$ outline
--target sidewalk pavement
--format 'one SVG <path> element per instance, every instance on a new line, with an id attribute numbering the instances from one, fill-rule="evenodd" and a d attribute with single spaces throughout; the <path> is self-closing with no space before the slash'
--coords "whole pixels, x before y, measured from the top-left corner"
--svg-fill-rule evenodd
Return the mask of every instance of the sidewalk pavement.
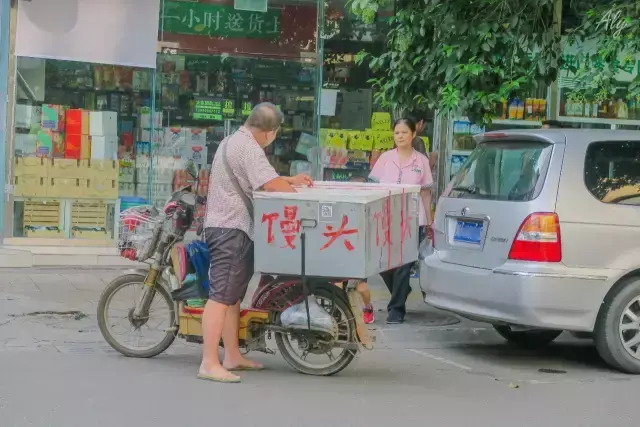
<path id="1" fill-rule="evenodd" d="M 110 351 L 99 332 L 96 320 L 97 305 L 101 292 L 109 282 L 126 271 L 121 268 L 86 267 L 82 268 L 40 268 L 0 269 L 0 351 L 32 351 L 81 352 Z M 422 295 L 416 282 L 407 304 L 409 311 L 407 316 L 412 325 L 405 329 L 417 335 L 421 335 L 420 328 L 439 327 L 458 323 L 459 319 L 427 307 L 422 300 Z M 375 306 L 378 310 L 378 325 L 383 325 L 386 314 L 384 310 L 388 297 L 388 291 L 379 277 L 369 281 Z M 257 283 L 254 277 L 247 294 L 249 299 Z M 172 350 L 194 347 L 179 340 L 183 346 L 172 346 Z M 413 340 L 407 336 L 402 340 Z"/>

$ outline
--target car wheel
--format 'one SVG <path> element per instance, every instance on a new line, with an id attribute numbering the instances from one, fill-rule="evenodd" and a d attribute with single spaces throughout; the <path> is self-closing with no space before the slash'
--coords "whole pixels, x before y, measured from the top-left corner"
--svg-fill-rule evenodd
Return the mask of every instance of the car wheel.
<path id="1" fill-rule="evenodd" d="M 640 374 L 640 277 L 634 277 L 621 282 L 616 289 L 605 301 L 599 314 L 595 332 L 595 343 L 601 357 L 610 365 L 624 372 L 632 374 Z"/>
<path id="2" fill-rule="evenodd" d="M 549 344 L 559 336 L 563 331 L 549 330 L 539 330 L 517 331 L 512 331 L 509 326 L 499 325 L 493 325 L 494 329 L 504 338 L 509 342 L 520 347 L 533 349 L 536 348 L 543 347 Z"/>

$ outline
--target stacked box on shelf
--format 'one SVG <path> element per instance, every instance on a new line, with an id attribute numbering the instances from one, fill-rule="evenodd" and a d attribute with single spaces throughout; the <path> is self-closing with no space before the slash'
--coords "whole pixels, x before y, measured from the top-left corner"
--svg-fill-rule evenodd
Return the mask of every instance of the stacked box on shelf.
<path id="1" fill-rule="evenodd" d="M 162 145 L 164 138 L 164 131 L 162 127 L 163 116 L 162 112 L 152 112 L 149 107 L 142 107 L 140 110 L 138 126 L 137 130 L 136 141 L 138 142 L 156 145 Z"/>
<path id="2" fill-rule="evenodd" d="M 40 130 L 37 135 L 36 155 L 44 157 L 64 157 L 64 138 L 66 110 L 65 106 L 50 104 L 43 104 L 41 108 L 41 115 Z"/>
<path id="3" fill-rule="evenodd" d="M 24 201 L 23 226 L 26 237 L 35 238 L 61 238 L 65 236 L 61 228 L 61 203 L 58 201 Z"/>
<path id="4" fill-rule="evenodd" d="M 16 131 L 14 138 L 14 150 L 17 156 L 32 156 L 36 155 L 37 143 L 37 135 L 40 129 L 41 117 L 42 110 L 41 106 L 17 104 L 15 108 L 15 114 L 14 119 Z"/>
<path id="5" fill-rule="evenodd" d="M 90 112 L 82 109 L 71 109 L 66 111 L 66 132 L 64 148 L 64 157 L 68 159 L 89 159 L 91 155 L 90 128 Z"/>
<path id="6" fill-rule="evenodd" d="M 16 157 L 14 161 L 14 177 L 13 181 L 14 189 L 14 195 L 18 197 L 46 197 L 47 193 L 47 180 L 51 163 L 48 159 L 37 157 Z"/>
<path id="7" fill-rule="evenodd" d="M 90 121 L 91 145 L 91 160 L 116 160 L 118 152 L 118 137 L 117 133 L 118 129 L 116 112 L 100 111 L 91 111 L 89 117 Z"/>
<path id="8" fill-rule="evenodd" d="M 91 239 L 107 239 L 108 205 L 101 201 L 89 202 L 76 200 L 72 203 L 71 214 L 71 227 L 72 237 L 76 238 Z"/>
<path id="9" fill-rule="evenodd" d="M 52 159 L 47 180 L 47 191 L 46 195 L 49 197 L 68 198 L 83 198 L 88 197 L 88 182 L 89 172 L 86 166 L 82 161 L 75 159 Z"/>
<path id="10" fill-rule="evenodd" d="M 119 179 L 119 164 L 117 160 L 102 160 L 92 159 L 89 163 L 89 169 L 90 175 L 88 185 L 88 198 L 113 199 L 117 199 L 119 187 L 118 183 Z"/>

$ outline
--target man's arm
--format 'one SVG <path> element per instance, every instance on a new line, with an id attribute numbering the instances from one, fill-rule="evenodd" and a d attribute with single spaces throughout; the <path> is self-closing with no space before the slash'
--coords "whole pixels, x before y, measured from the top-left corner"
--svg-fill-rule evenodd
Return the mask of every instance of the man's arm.
<path id="1" fill-rule="evenodd" d="M 263 185 L 263 189 L 268 192 L 295 192 L 295 190 L 292 186 L 287 180 L 286 177 L 278 177 L 269 181 Z"/>

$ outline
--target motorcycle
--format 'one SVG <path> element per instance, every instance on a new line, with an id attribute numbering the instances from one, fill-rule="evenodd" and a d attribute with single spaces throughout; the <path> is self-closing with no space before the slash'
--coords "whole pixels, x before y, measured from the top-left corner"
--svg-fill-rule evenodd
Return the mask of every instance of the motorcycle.
<path id="1" fill-rule="evenodd" d="M 202 343 L 202 317 L 207 288 L 201 285 L 207 276 L 192 280 L 197 272 L 184 257 L 178 256 L 186 233 L 192 228 L 196 209 L 207 201 L 197 194 L 198 170 L 191 161 L 186 168 L 194 184 L 185 186 L 174 193 L 161 212 L 152 207 L 136 207 L 123 211 L 120 218 L 119 245 L 121 257 L 145 263 L 150 267 L 126 272 L 107 285 L 99 300 L 97 315 L 99 328 L 104 338 L 111 347 L 127 357 L 150 358 L 160 354 L 169 348 L 177 336 L 189 342 Z M 274 354 L 267 344 L 267 339 L 274 338 L 277 348 L 290 366 L 299 372 L 310 375 L 327 376 L 335 374 L 347 367 L 362 348 L 371 349 L 373 340 L 362 320 L 362 302 L 353 285 L 356 281 L 341 278 L 331 279 L 305 277 L 303 268 L 301 276 L 280 276 L 262 275 L 249 307 L 241 310 L 239 334 L 240 347 L 246 352 L 255 351 Z M 304 246 L 304 229 L 300 238 Z M 203 231 L 200 224 L 197 235 Z M 120 296 L 126 297 L 118 304 Z M 340 282 L 347 286 L 336 286 Z"/>

